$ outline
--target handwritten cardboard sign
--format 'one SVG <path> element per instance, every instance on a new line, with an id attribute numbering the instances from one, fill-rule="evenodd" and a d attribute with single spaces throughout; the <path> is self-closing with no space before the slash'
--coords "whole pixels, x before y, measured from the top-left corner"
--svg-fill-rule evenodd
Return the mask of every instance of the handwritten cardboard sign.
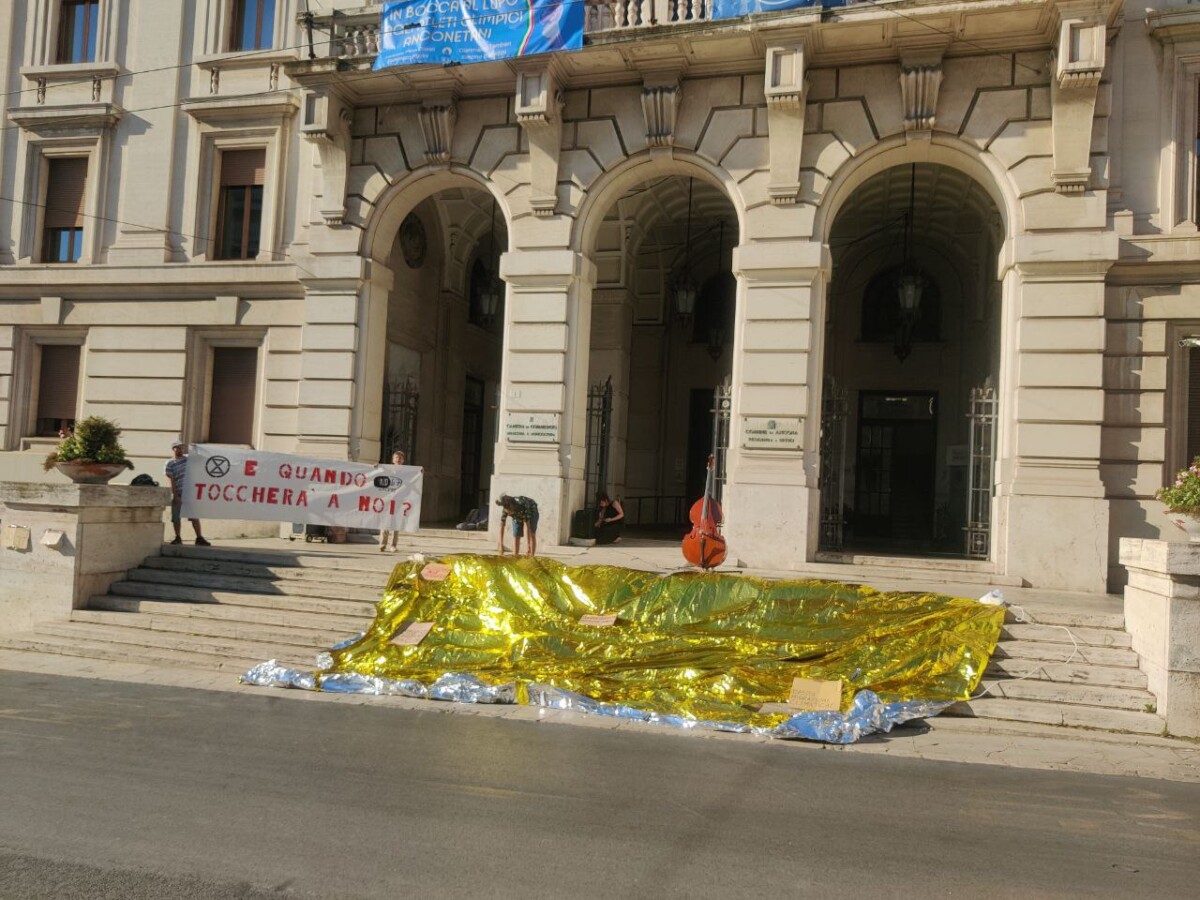
<path id="1" fill-rule="evenodd" d="M 832 681 L 798 678 L 794 677 L 788 703 L 791 708 L 807 711 L 838 711 L 841 706 L 842 684 L 837 680 Z"/>
<path id="2" fill-rule="evenodd" d="M 449 565 L 434 563 L 429 563 L 421 571 L 421 576 L 425 581 L 439 582 L 444 580 L 449 575 L 451 570 Z"/>
<path id="3" fill-rule="evenodd" d="M 583 625 L 598 627 L 610 627 L 616 624 L 617 619 L 617 615 L 606 615 L 588 614 L 580 617 L 579 623 Z"/>
<path id="4" fill-rule="evenodd" d="M 435 625 L 431 622 L 413 622 L 391 639 L 391 643 L 398 646 L 415 646 L 421 643 Z"/>

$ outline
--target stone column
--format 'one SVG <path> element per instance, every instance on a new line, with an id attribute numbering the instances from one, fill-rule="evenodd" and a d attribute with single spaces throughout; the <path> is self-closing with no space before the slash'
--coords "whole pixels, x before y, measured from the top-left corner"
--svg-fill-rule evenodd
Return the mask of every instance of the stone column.
<path id="1" fill-rule="evenodd" d="M 753 567 L 798 568 L 816 548 L 820 504 L 818 487 L 819 393 L 819 360 L 811 357 L 814 325 L 819 328 L 830 259 L 828 248 L 818 242 L 800 241 L 745 243 L 734 250 L 733 268 L 739 282 L 738 323 L 733 376 L 734 393 L 725 497 L 726 530 L 731 557 Z"/>
<path id="2" fill-rule="evenodd" d="M 593 264 L 579 253 L 564 249 L 512 251 L 502 255 L 500 272 L 507 285 L 500 433 L 492 489 L 492 504 L 501 493 L 530 496 L 540 509 L 539 542 L 546 545 L 566 542 L 572 512 L 583 504 L 587 392 Z M 492 506 L 491 529 L 495 537 L 499 516 Z"/>
<path id="3" fill-rule="evenodd" d="M 1186 737 L 1200 737 L 1200 545 L 1145 539 L 1121 538 L 1119 560 L 1129 574 L 1124 593 L 1125 626 L 1131 635 L 1133 648 L 1148 679 L 1148 689 L 1158 700 L 1158 714 L 1164 717 L 1169 734 Z"/>
<path id="4" fill-rule="evenodd" d="M 72 610 L 85 607 L 90 597 L 105 593 L 110 585 L 149 556 L 160 554 L 164 534 L 163 509 L 171 502 L 168 488 L 107 485 L 43 484 L 0 482 L 0 533 L 0 631 L 17 632 L 28 630 L 39 622 L 67 620 Z"/>
<path id="5" fill-rule="evenodd" d="M 996 524 L 1005 573 L 1022 577 L 1039 587 L 1098 592 L 1106 590 L 1108 553 L 1108 506 L 1100 473 L 1105 333 L 1104 306 L 1104 275 L 1117 256 L 1117 237 L 1111 233 L 1045 233 L 1016 237 L 1013 242 L 1015 270 L 1006 277 L 1006 351 L 1002 366 L 1000 470 Z"/>

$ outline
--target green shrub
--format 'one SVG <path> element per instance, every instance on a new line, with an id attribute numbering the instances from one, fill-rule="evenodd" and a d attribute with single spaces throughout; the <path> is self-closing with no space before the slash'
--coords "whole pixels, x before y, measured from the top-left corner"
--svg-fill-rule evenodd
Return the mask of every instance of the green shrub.
<path id="1" fill-rule="evenodd" d="M 48 472 L 56 463 L 73 461 L 93 463 L 122 464 L 129 468 L 134 468 L 120 442 L 121 428 L 115 423 L 100 416 L 91 416 L 77 423 L 73 431 L 66 434 L 55 448 L 46 458 L 43 466 Z"/>

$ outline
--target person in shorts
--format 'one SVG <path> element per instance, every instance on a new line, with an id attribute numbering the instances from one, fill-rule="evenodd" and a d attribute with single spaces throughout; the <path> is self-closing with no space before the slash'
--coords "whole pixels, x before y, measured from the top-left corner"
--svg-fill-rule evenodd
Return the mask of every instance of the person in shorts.
<path id="1" fill-rule="evenodd" d="M 499 555 L 505 555 L 504 536 L 505 526 L 509 518 L 513 519 L 514 555 L 520 555 L 521 541 L 523 535 L 526 539 L 527 552 L 530 557 L 536 555 L 536 534 L 539 516 L 537 503 L 528 497 L 521 496 L 515 497 L 504 494 L 495 502 L 502 510 L 499 534 Z"/>
<path id="2" fill-rule="evenodd" d="M 380 552 L 385 552 L 387 548 L 390 535 L 391 545 L 391 549 L 393 553 L 399 552 L 397 544 L 400 530 L 387 530 L 385 529 L 380 531 Z M 394 466 L 401 466 L 406 464 L 406 454 L 400 450 L 393 451 L 391 464 Z"/>
<path id="3" fill-rule="evenodd" d="M 187 464 L 186 443 L 178 439 L 172 445 L 172 458 L 165 463 L 164 472 L 172 491 L 171 519 L 174 530 L 174 538 L 170 543 L 174 545 L 182 544 L 181 529 L 181 507 L 183 492 L 186 484 Z M 192 518 L 190 522 L 196 536 L 195 544 L 199 546 L 210 546 L 209 542 L 202 536 L 200 520 Z"/>

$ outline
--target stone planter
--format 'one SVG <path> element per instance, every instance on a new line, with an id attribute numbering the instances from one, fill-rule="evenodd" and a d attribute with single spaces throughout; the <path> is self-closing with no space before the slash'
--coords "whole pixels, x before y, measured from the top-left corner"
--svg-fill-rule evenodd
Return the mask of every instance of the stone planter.
<path id="1" fill-rule="evenodd" d="M 55 462 L 55 468 L 69 478 L 74 484 L 105 484 L 129 467 L 123 463 L 99 463 L 79 461 Z"/>
<path id="2" fill-rule="evenodd" d="M 1179 512 L 1168 512 L 1168 518 L 1186 534 L 1189 542 L 1195 544 L 1200 544 L 1200 519 L 1193 515 Z"/>

